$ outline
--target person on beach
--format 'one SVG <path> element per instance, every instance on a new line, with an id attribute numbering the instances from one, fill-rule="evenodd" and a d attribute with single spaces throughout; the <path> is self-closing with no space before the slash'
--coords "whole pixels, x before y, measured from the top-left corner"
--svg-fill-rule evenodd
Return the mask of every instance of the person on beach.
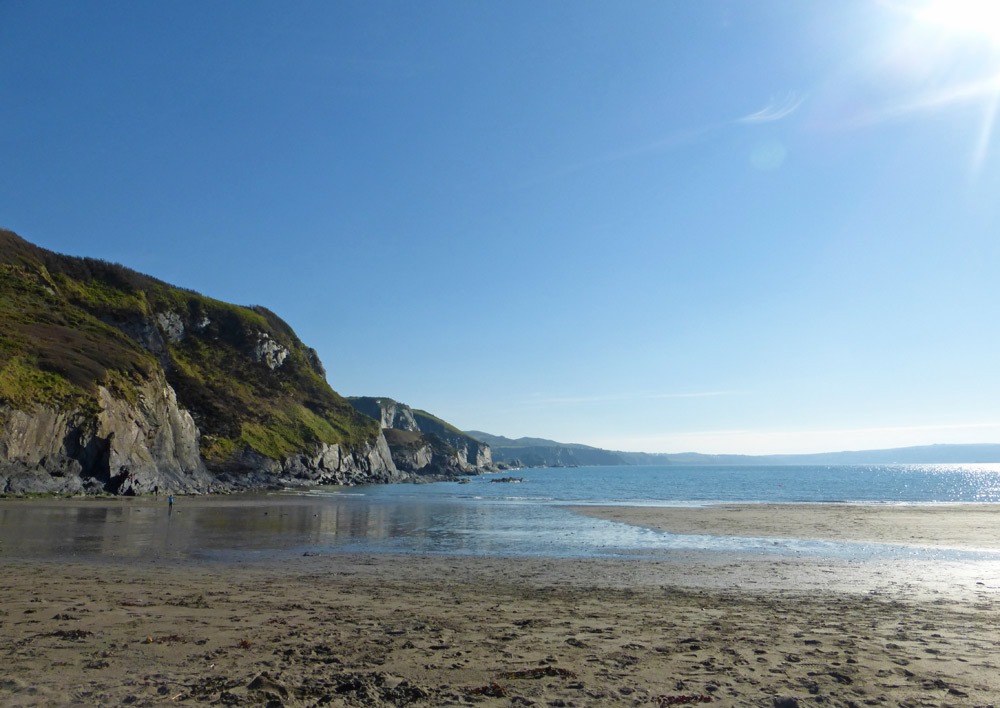
<path id="1" fill-rule="evenodd" d="M 172 494 L 171 493 L 168 497 L 168 511 L 172 511 L 173 503 L 174 499 Z"/>

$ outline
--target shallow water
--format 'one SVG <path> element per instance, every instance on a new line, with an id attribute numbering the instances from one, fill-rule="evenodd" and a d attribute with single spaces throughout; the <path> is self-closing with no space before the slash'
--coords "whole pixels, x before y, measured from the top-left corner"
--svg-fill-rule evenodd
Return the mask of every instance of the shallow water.
<path id="1" fill-rule="evenodd" d="M 107 500 L 37 500 L 0 504 L 0 557 L 65 557 L 159 559 L 245 560 L 279 558 L 293 554 L 342 552 L 528 556 L 665 558 L 694 550 L 755 555 L 824 557 L 845 559 L 1000 560 L 1000 553 L 789 539 L 763 539 L 671 534 L 578 515 L 566 507 L 571 504 L 703 504 L 712 501 L 765 502 L 827 502 L 847 499 L 876 503 L 906 503 L 994 501 L 1000 469 L 906 468 L 684 468 L 593 468 L 517 471 L 523 483 L 493 484 L 496 475 L 473 478 L 468 484 L 399 485 L 320 489 L 224 497 L 178 497 L 171 512 L 162 498 Z M 845 497 L 844 477 L 866 481 Z"/>

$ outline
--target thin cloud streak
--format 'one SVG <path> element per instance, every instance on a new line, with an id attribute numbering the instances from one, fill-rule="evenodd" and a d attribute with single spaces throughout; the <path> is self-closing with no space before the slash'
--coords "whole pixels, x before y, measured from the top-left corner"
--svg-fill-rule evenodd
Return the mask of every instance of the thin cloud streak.
<path id="1" fill-rule="evenodd" d="M 793 93 L 789 93 L 783 100 L 772 99 L 765 107 L 757 111 L 743 116 L 737 119 L 735 123 L 748 124 L 756 124 L 780 121 L 797 111 L 804 101 L 803 97 L 797 96 Z"/>

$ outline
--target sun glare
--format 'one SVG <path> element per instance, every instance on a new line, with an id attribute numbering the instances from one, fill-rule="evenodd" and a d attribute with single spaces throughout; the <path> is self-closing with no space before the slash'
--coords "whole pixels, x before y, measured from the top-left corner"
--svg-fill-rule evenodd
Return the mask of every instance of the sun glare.
<path id="1" fill-rule="evenodd" d="M 978 103 L 981 110 L 978 126 L 971 129 L 975 137 L 972 153 L 972 174 L 978 173 L 989 156 L 1000 111 L 1000 0 L 882 0 L 885 6 L 894 10 L 907 20 L 900 25 L 895 43 L 889 40 L 887 52 L 895 59 L 894 64 L 908 71 L 911 87 L 923 86 L 883 114 L 889 116 L 944 110 L 953 107 Z"/>
<path id="2" fill-rule="evenodd" d="M 916 15 L 920 21 L 950 33 L 965 35 L 976 35 L 983 36 L 1000 45 L 1000 0 L 934 0 L 921 6 Z"/>

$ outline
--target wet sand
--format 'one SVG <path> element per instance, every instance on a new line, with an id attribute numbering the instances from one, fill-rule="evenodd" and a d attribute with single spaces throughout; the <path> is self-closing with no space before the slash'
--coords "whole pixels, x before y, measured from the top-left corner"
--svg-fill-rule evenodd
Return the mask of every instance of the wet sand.
<path id="1" fill-rule="evenodd" d="M 301 556 L 263 563 L 128 562 L 121 560 L 0 560 L 0 627 L 5 674 L 0 679 L 0 705 L 314 705 L 653 706 L 686 705 L 751 706 L 987 706 L 1000 698 L 1000 649 L 995 638 L 1000 616 L 1000 563 L 878 562 L 682 553 L 669 560 L 587 560 L 335 554 Z"/>
<path id="2" fill-rule="evenodd" d="M 700 507 L 576 507 L 577 513 L 679 534 L 701 534 L 742 537 L 808 539 L 913 545 L 927 547 L 1000 550 L 1000 505 L 961 504 L 933 506 L 898 506 L 831 504 L 735 504 Z"/>

